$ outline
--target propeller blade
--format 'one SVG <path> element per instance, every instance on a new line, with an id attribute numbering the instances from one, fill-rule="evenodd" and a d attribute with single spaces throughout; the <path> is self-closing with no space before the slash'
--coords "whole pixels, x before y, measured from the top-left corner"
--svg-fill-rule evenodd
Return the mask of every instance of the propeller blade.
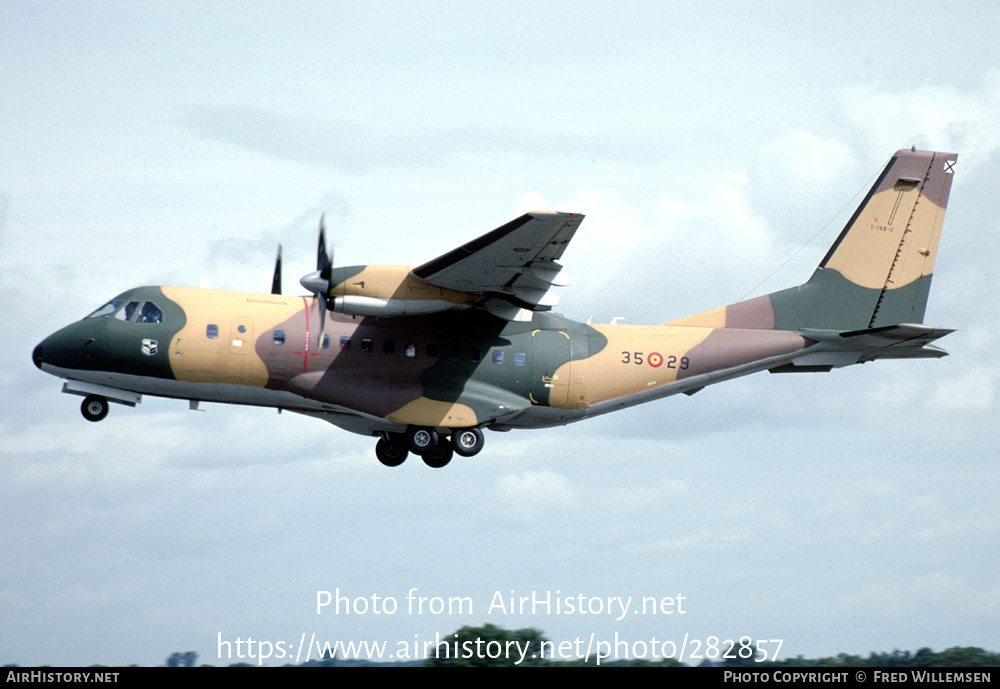
<path id="1" fill-rule="evenodd" d="M 324 297 L 320 302 L 319 310 L 320 312 L 320 330 L 317 341 L 317 350 L 322 346 L 323 339 L 325 332 L 325 316 L 327 309 L 327 303 Z"/>
<path id="2" fill-rule="evenodd" d="M 320 217 L 319 230 L 319 235 L 317 253 L 317 271 L 301 278 L 300 283 L 313 293 L 318 303 L 320 319 L 320 331 L 318 336 L 317 347 L 321 347 L 325 331 L 325 316 L 330 304 L 328 296 L 331 287 L 330 282 L 333 265 L 333 258 L 332 251 L 327 250 L 325 235 L 325 213 Z"/>
<path id="3" fill-rule="evenodd" d="M 317 256 L 317 269 L 320 273 L 320 277 L 326 280 L 329 280 L 333 263 L 331 254 L 327 252 L 325 237 L 325 214 L 321 215 L 319 230 L 319 238 Z"/>
<path id="4" fill-rule="evenodd" d="M 282 293 L 281 288 L 282 278 L 281 274 L 282 262 L 282 246 L 279 242 L 272 284 L 272 288 L 271 293 L 275 295 L 279 295 Z"/>

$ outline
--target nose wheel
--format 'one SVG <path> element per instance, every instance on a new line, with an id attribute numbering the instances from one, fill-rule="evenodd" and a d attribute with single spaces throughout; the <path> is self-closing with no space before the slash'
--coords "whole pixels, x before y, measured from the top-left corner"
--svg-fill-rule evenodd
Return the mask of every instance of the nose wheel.
<path id="1" fill-rule="evenodd" d="M 92 422 L 98 422 L 104 419 L 109 413 L 109 403 L 107 399 L 101 396 L 95 395 L 89 395 L 84 400 L 81 406 L 81 412 L 85 419 Z"/>

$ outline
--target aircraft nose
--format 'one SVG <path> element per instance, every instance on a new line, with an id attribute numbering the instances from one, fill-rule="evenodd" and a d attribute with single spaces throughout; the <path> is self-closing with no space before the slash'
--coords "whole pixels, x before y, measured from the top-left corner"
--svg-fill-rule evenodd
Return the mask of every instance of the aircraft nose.
<path id="1" fill-rule="evenodd" d="M 35 365 L 40 369 L 43 361 L 43 345 L 40 343 L 34 348 L 32 357 Z"/>

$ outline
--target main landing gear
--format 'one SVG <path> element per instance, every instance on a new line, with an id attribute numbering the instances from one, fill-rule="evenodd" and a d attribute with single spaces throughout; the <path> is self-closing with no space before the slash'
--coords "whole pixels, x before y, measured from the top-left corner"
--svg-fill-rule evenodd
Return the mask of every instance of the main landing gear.
<path id="1" fill-rule="evenodd" d="M 392 433 L 383 433 L 376 445 L 376 455 L 382 464 L 392 467 L 398 466 L 404 462 L 410 452 L 419 455 L 427 465 L 433 468 L 445 467 L 451 460 L 454 453 L 467 457 L 475 456 L 483 448 L 484 440 L 482 431 L 477 428 L 466 428 L 453 431 L 450 438 L 439 434 L 433 427 L 409 426 L 404 434 Z"/>

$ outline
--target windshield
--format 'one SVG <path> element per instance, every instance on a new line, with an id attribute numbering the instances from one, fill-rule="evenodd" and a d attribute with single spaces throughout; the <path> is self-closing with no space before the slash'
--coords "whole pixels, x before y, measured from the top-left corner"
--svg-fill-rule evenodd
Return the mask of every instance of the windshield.
<path id="1" fill-rule="evenodd" d="M 137 301 L 127 301 L 123 299 L 116 299 L 107 303 L 85 318 L 104 318 L 113 317 L 118 320 L 133 323 L 161 323 L 163 318 L 161 309 L 154 303 L 150 301 L 141 302 Z"/>
<path id="2" fill-rule="evenodd" d="M 90 314 L 85 318 L 106 318 L 111 316 L 114 312 L 118 310 L 124 302 L 124 300 L 116 299 L 105 304 Z"/>

